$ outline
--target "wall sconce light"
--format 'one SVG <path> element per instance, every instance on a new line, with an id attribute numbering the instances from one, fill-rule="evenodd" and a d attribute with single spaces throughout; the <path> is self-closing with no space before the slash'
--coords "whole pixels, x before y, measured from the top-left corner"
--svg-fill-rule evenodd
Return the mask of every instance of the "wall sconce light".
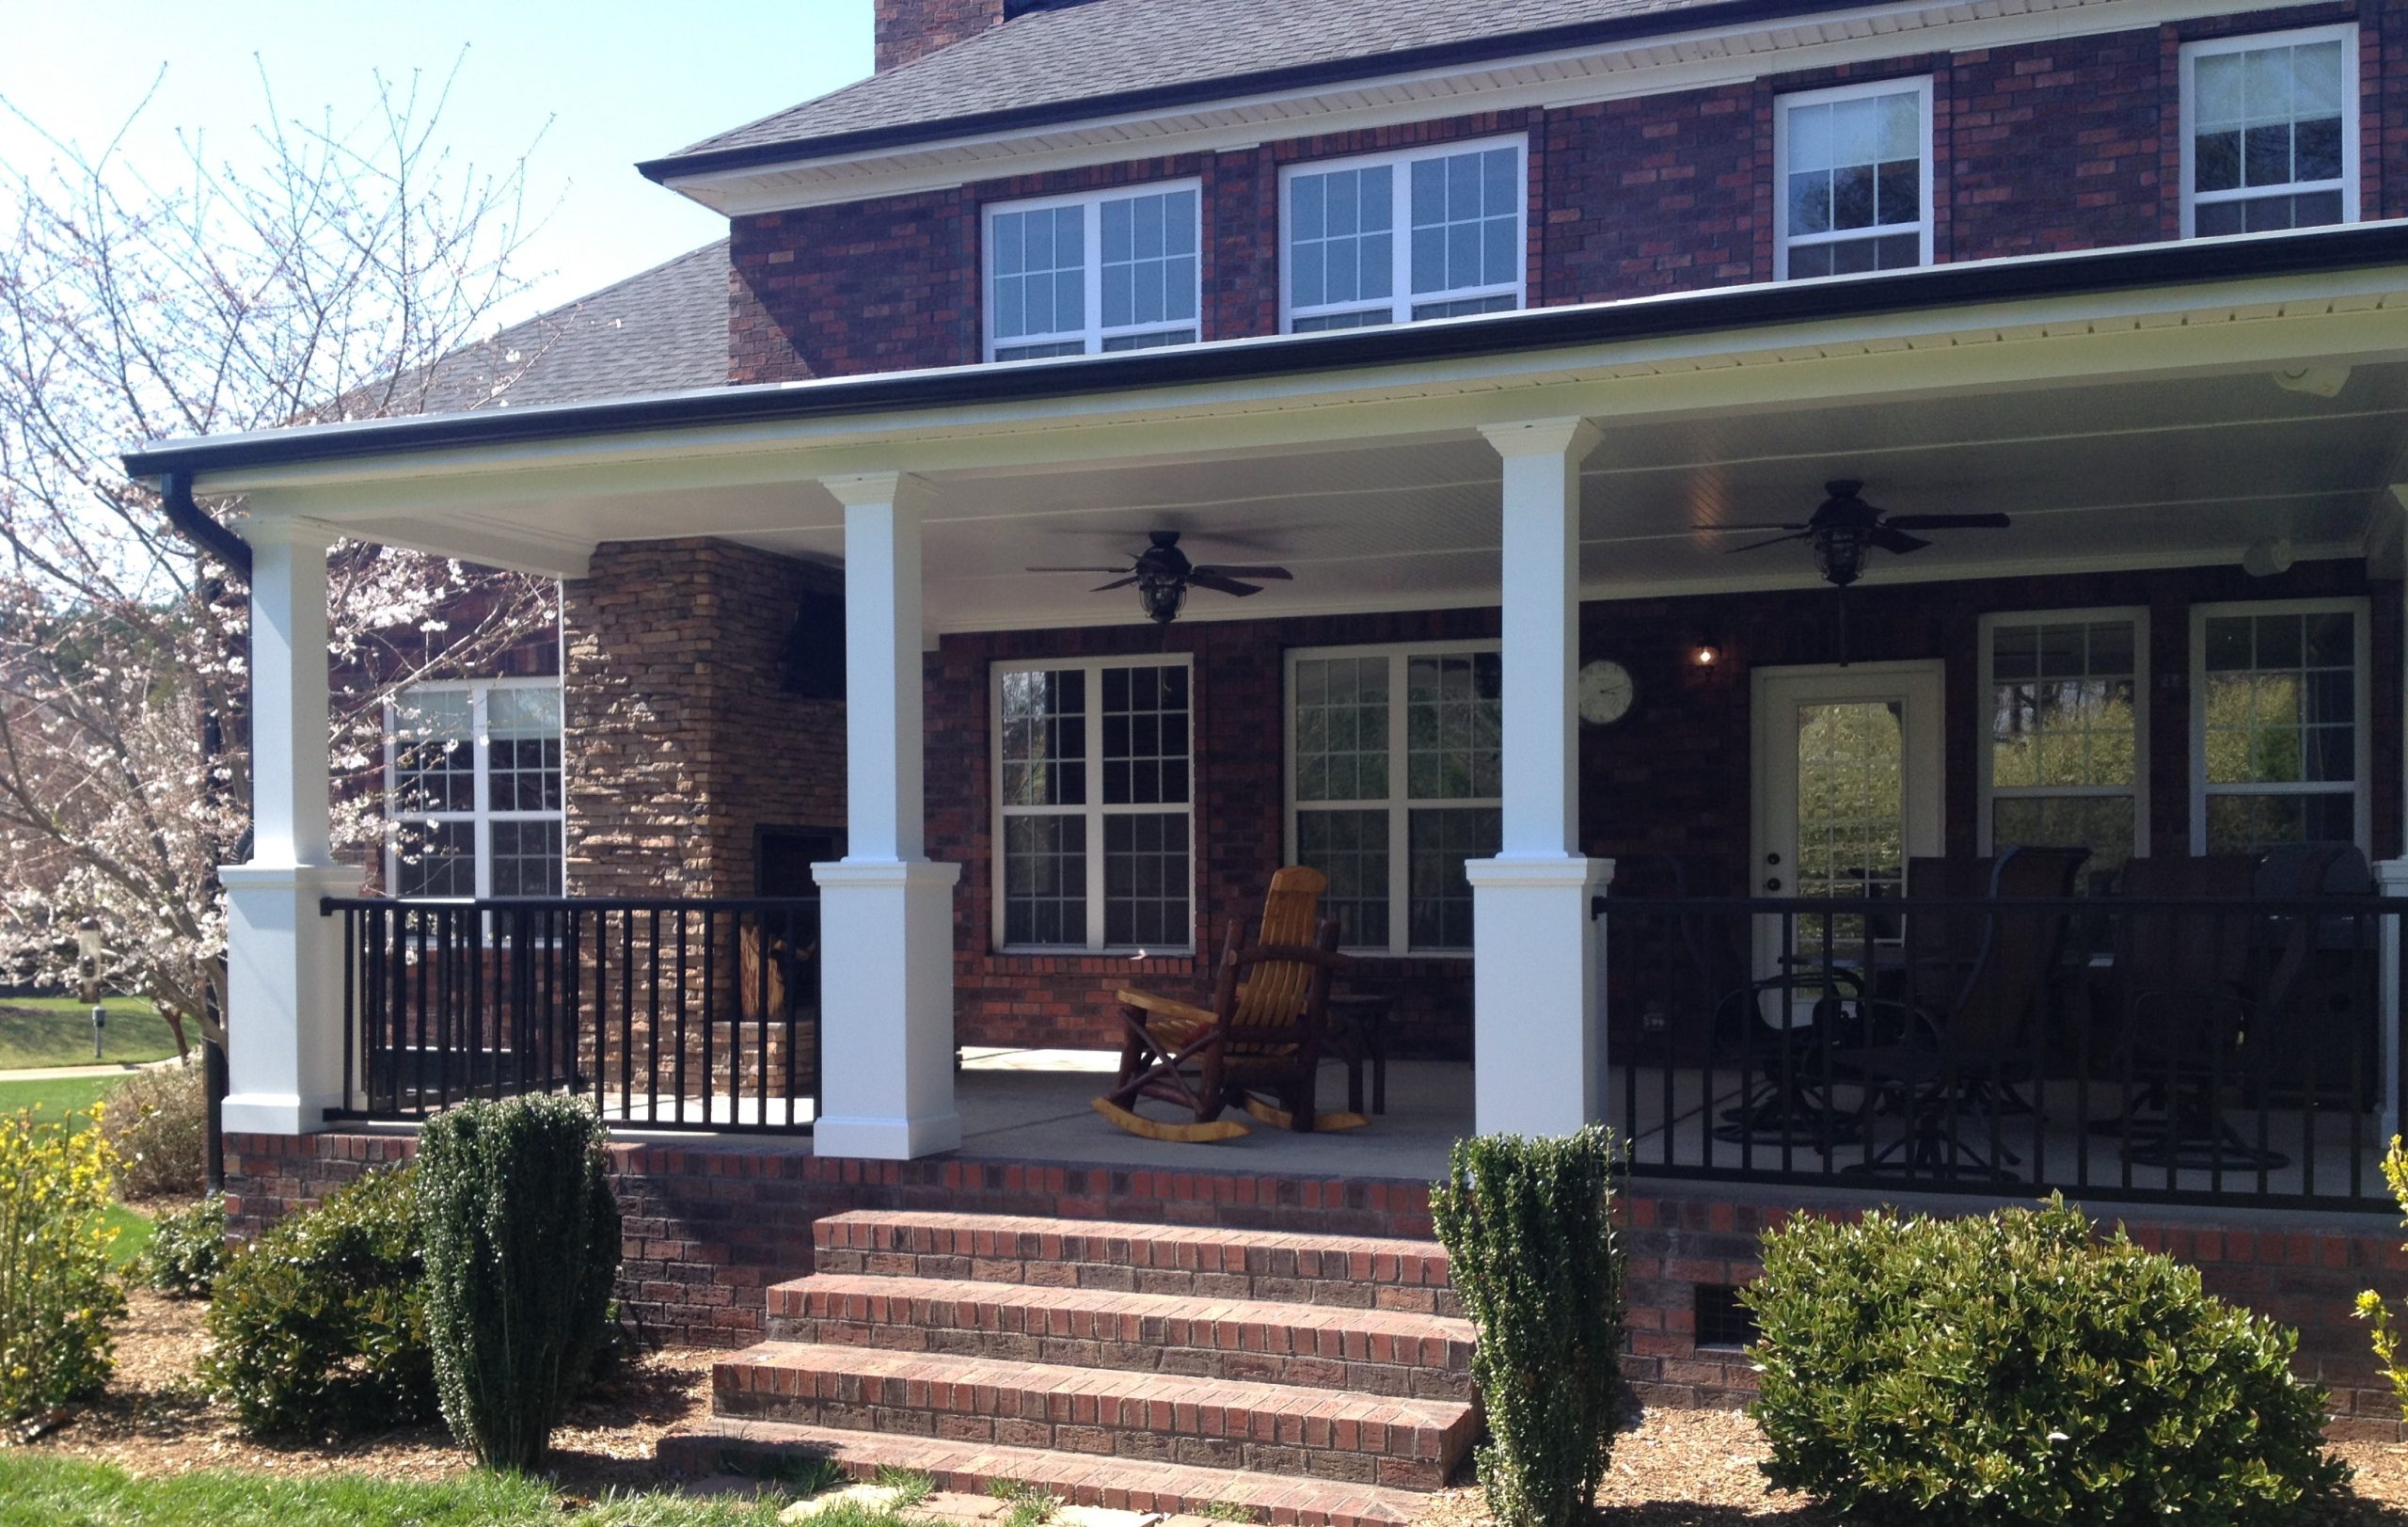
<path id="1" fill-rule="evenodd" d="M 1694 667 L 1703 670 L 1712 670 L 1723 660 L 1723 653 L 1719 644 L 1709 635 L 1700 634 L 1691 641 L 1688 649 L 1689 660 Z"/>
<path id="2" fill-rule="evenodd" d="M 2293 564 L 2294 554 L 2292 544 L 2288 536 L 2256 540 L 2244 549 L 2241 565 L 2245 573 L 2255 579 L 2277 576 L 2288 571 Z"/>

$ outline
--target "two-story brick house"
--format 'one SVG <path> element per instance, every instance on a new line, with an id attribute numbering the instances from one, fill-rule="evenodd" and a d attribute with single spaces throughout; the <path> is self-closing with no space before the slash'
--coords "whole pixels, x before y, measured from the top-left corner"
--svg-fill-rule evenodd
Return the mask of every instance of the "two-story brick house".
<path id="1" fill-rule="evenodd" d="M 2345 896 L 2310 918 L 2281 896 L 2403 883 L 2402 423 L 2408 413 L 2408 6 L 2115 0 L 2001 6 L 1434 0 L 1369 11 L 1333 0 L 880 0 L 873 77 L 641 167 L 729 217 L 724 387 L 146 447 L 132 467 L 203 493 L 246 493 L 261 629 L 306 642 L 317 549 L 337 530 L 565 579 L 565 898 L 514 944 L 510 909 L 325 914 L 308 664 L 262 655 L 260 857 L 230 872 L 237 932 L 236 1099 L 261 1215 L 346 1162 L 406 1148 L 372 1123 L 488 1084 L 496 1054 L 551 1056 L 537 1080 L 589 1089 L 623 1124 L 760 1131 L 752 1142 L 626 1148 L 649 1235 L 640 1306 L 669 1327 L 749 1329 L 769 1274 L 808 1265 L 800 1226 L 830 1209 L 982 1209 L 1418 1234 L 1438 1150 L 1464 1128 L 1558 1131 L 1603 1117 L 1634 1135 L 1653 1268 L 1637 1301 L 1666 1386 L 1727 1394 L 1746 1378 L 1695 1354 L 1690 1288 L 1745 1274 L 1744 1228 L 1783 1203 L 2010 1185 L 2169 1201 L 2156 1234 L 2211 1263 L 2236 1225 L 2271 1264 L 2215 1275 L 2311 1324 L 2309 1361 L 2347 1384 L 2361 1373 L 2342 1296 L 2382 1254 L 2373 1145 L 2398 1119 L 2397 938 L 2376 902 Z M 1086 1115 L 1079 1077 L 955 1074 L 958 1047 L 1113 1044 L 1118 987 L 1196 988 L 1277 865 L 1323 869 L 1358 994 L 1387 996 L 1401 1101 L 1359 1132 L 1202 1148 L 1131 1140 Z M 2014 1056 L 1806 1088 L 1787 1069 L 1830 1060 L 1831 1013 L 1921 935 L 1862 903 L 1986 890 L 2014 850 L 2067 849 L 2099 895 L 2053 922 L 2047 978 L 1984 967 L 2012 916 L 1993 911 L 1962 992 L 1910 998 L 1940 1030 L 2008 1007 Z M 2128 861 L 2201 865 L 2269 958 L 2199 979 L 2243 1016 L 2172 1040 L 2128 1026 L 2149 900 L 2106 899 Z M 1029 568 L 1126 567 L 1161 530 L 1200 563 L 1281 567 L 1245 594 Z M 818 951 L 817 1069 L 768 999 L 777 940 Z M 699 1051 L 660 1026 L 735 982 L 753 993 Z M 815 939 L 760 897 L 817 853 Z M 1341 1478 L 1426 1484 L 1427 1466 L 1315 1458 Z M 531 1020 L 510 960 L 551 972 Z M 818 663 L 841 626 L 843 700 Z"/>

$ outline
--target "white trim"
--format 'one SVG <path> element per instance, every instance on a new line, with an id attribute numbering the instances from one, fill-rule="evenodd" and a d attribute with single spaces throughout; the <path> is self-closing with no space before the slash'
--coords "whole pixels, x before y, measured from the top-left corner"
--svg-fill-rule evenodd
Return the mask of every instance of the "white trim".
<path id="1" fill-rule="evenodd" d="M 1196 342 L 1206 338 L 1203 301 L 1203 199 L 1200 179 L 1193 177 L 1115 186 L 1063 196 L 990 202 L 980 209 L 978 266 L 982 359 L 993 362 L 999 343 L 994 329 L 994 223 L 997 216 L 1076 207 L 1082 209 L 1084 256 L 1083 325 L 1077 329 L 1015 336 L 1004 342 L 1012 348 L 1077 342 L 1085 356 L 1101 353 L 1108 339 L 1162 334 L 1180 327 L 1174 322 L 1116 326 L 1103 324 L 1101 209 L 1105 204 L 1187 192 L 1196 197 L 1195 260 L 1196 278 L 1193 300 L 1195 341 L 1174 342 Z"/>
<path id="2" fill-rule="evenodd" d="M 398 835 L 403 823 L 471 823 L 473 842 L 473 896 L 480 900 L 492 898 L 492 827 L 499 821 L 552 821 L 562 825 L 562 888 L 553 894 L 565 894 L 566 862 L 565 814 L 566 749 L 563 684 L 559 676 L 497 677 L 464 680 L 436 680 L 406 686 L 401 695 L 467 692 L 470 699 L 472 807 L 467 811 L 396 812 L 398 782 L 396 695 L 386 698 L 382 728 L 385 820 L 384 883 L 387 895 L 398 895 L 402 867 Z M 498 810 L 491 804 L 489 693 L 495 690 L 550 690 L 561 718 L 561 807 L 549 810 Z M 422 899 L 452 900 L 465 899 L 431 898 Z"/>
<path id="3" fill-rule="evenodd" d="M 1302 161 L 1282 166 L 1277 174 L 1276 242 L 1278 250 L 1280 333 L 1292 333 L 1296 318 L 1372 311 L 1373 304 L 1363 301 L 1318 305 L 1300 314 L 1294 308 L 1291 288 L 1292 185 L 1296 178 L 1386 167 L 1391 169 L 1391 277 L 1387 322 L 1400 325 L 1413 322 L 1416 306 L 1512 295 L 1514 310 L 1528 307 L 1529 226 L 1531 166 L 1527 134 L 1513 134 L 1429 144 L 1383 153 Z M 1522 192 L 1515 204 L 1517 255 L 1513 281 L 1417 294 L 1411 287 L 1411 166 L 1421 162 L 1507 149 L 1517 151 Z"/>
<path id="4" fill-rule="evenodd" d="M 1921 75 L 1871 81 L 1779 96 L 1775 99 L 1773 126 L 1774 156 L 1772 190 L 1775 215 L 1774 247 L 1775 280 L 1786 280 L 1791 245 L 1822 245 L 1915 233 L 1919 239 L 1919 265 L 1934 264 L 1937 189 L 1934 183 L 1934 100 L 1932 76 Z M 1903 94 L 1915 95 L 1920 115 L 1920 217 L 1914 225 L 1896 224 L 1794 235 L 1789 231 L 1788 161 L 1789 148 L 1788 113 L 1797 108 Z"/>
<path id="5" fill-rule="evenodd" d="M 2285 599 L 2225 601 L 2191 605 L 2189 632 L 2191 851 L 2195 855 L 2207 853 L 2207 810 L 2210 789 L 2207 780 L 2206 732 L 2207 728 L 2205 625 L 2213 616 L 2349 612 L 2353 621 L 2353 841 L 2365 852 L 2370 841 L 2371 743 L 2370 599 L 2361 596 Z M 2329 783 L 2219 787 L 2221 794 L 2339 794 Z"/>
<path id="6" fill-rule="evenodd" d="M 1774 21 L 1747 30 L 1691 27 L 1608 44 L 1340 82 L 1301 92 L 1265 92 L 1157 112 L 1141 112 L 874 149 L 856 155 L 673 175 L 666 185 L 727 215 L 743 215 L 957 187 L 985 180 L 1145 158 L 1249 149 L 1263 144 L 1427 120 L 1464 113 L 1571 106 L 1754 82 L 1765 77 L 1938 53 L 2009 47 L 2154 27 L 2180 21 L 2284 9 L 2283 0 L 2016 0 L 2008 7 L 1947 0 L 1909 0 Z"/>
<path id="7" fill-rule="evenodd" d="M 1993 639 L 1998 626 L 2081 625 L 2128 620 L 2134 628 L 2134 779 L 2130 787 L 2007 787 L 2007 799 L 2131 798 L 2133 804 L 2133 856 L 2147 855 L 2149 840 L 2150 716 L 2150 650 L 2149 612 L 2147 606 L 2113 606 L 1988 612 L 1977 621 L 1976 759 L 1977 802 L 1976 833 L 1978 853 L 1993 853 L 1992 803 L 1998 793 L 1993 779 L 1995 747 L 1990 728 L 1994 724 Z"/>
<path id="8" fill-rule="evenodd" d="M 1193 956 L 1196 917 L 1201 904 L 1201 868 L 1196 846 L 1196 813 L 1198 792 L 1197 701 L 1194 655 L 1181 652 L 1055 659 L 1038 657 L 993 660 L 989 665 L 990 792 L 990 950 L 1001 955 L 1140 954 L 1171 957 Z M 1107 669 L 1179 667 L 1188 671 L 1187 799 L 1182 803 L 1105 804 L 1102 800 L 1103 755 L 1101 674 Z M 1071 671 L 1085 674 L 1085 802 L 1065 806 L 1007 806 L 1004 799 L 1002 683 L 1006 673 Z M 1175 808 L 1185 818 L 1188 829 L 1189 912 L 1187 937 L 1175 946 L 1113 945 L 1106 942 L 1104 818 L 1113 816 L 1165 814 Z M 1085 851 L 1086 938 L 1081 945 L 1010 944 L 1006 941 L 1006 820 L 1012 816 L 1077 816 L 1089 825 Z"/>
<path id="9" fill-rule="evenodd" d="M 2342 200 L 2342 223 L 2359 222 L 2361 180 L 2360 141 L 2363 90 L 2357 24 L 2353 22 L 2300 29 L 2239 35 L 2184 43 L 2179 50 L 2178 108 L 2180 230 L 2183 238 L 2196 237 L 2195 227 L 2195 62 L 2202 57 L 2337 40 L 2343 44 L 2343 119 L 2341 134 L 2342 167 L 2337 188 L 2330 182 L 2288 183 L 2289 195 L 2338 188 Z M 2205 195 L 2210 202 L 2251 199 L 2265 195 L 2287 194 L 2282 187 L 2258 186 Z"/>
<path id="10" fill-rule="evenodd" d="M 1474 952 L 1468 947 L 1416 948 L 1411 945 L 1410 812 L 1416 803 L 1405 778 L 1409 750 L 1406 695 L 1407 665 L 1412 658 L 1500 653 L 1502 644 L 1496 638 L 1292 647 L 1283 652 L 1281 730 L 1282 777 L 1282 863 L 1298 864 L 1297 813 L 1304 808 L 1296 794 L 1296 667 L 1300 660 L 1386 658 L 1389 668 L 1389 698 L 1386 740 L 1388 792 L 1380 800 L 1314 802 L 1310 810 L 1386 810 L 1387 819 L 1388 883 L 1388 945 L 1351 947 L 1345 952 L 1369 957 L 1468 959 Z M 1425 803 L 1437 807 L 1502 807 L 1502 796 L 1491 798 L 1466 798 Z"/>

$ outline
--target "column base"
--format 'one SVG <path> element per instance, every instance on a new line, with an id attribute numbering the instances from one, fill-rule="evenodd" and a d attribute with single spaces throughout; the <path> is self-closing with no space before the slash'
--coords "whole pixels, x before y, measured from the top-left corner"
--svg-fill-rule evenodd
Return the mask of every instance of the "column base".
<path id="1" fill-rule="evenodd" d="M 923 860 L 844 861 L 813 866 L 821 891 L 822 1004 L 822 1114 L 814 1126 L 814 1153 L 825 1156 L 907 1159 L 955 1150 L 961 1143 L 961 1125 L 954 1096 L 952 898 L 960 867 Z"/>
<path id="2" fill-rule="evenodd" d="M 228 1023 L 230 1091 L 222 1115 L 227 1131 L 295 1136 L 326 1129 L 325 1110 L 344 1105 L 341 925 L 319 911 L 323 898 L 357 896 L 363 884 L 361 872 L 348 866 L 253 864 L 220 868 L 228 898 Z"/>
<path id="3" fill-rule="evenodd" d="M 1501 857 L 1465 863 L 1474 900 L 1475 1128 L 1480 1132 L 1546 1136 L 1570 1134 L 1602 1119 L 1597 945 L 1589 904 L 1611 878 L 1612 861 L 1566 855 Z"/>

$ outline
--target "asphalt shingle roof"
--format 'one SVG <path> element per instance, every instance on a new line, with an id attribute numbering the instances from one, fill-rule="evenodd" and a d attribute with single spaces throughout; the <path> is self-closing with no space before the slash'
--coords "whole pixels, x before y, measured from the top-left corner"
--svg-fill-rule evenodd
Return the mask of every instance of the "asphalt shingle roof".
<path id="1" fill-rule="evenodd" d="M 1713 7 L 1719 0 L 1424 0 L 1372 6 L 1362 0 L 1089 0 L 1086 4 L 1030 12 L 895 69 L 704 140 L 645 168 L 673 174 L 679 158 L 760 149 L 861 132 L 903 128 L 998 112 L 1073 105 L 1095 96 L 1204 86 L 1270 72 L 1440 48 Z M 1542 35 L 1529 40 L 1533 49 L 1550 44 Z"/>

